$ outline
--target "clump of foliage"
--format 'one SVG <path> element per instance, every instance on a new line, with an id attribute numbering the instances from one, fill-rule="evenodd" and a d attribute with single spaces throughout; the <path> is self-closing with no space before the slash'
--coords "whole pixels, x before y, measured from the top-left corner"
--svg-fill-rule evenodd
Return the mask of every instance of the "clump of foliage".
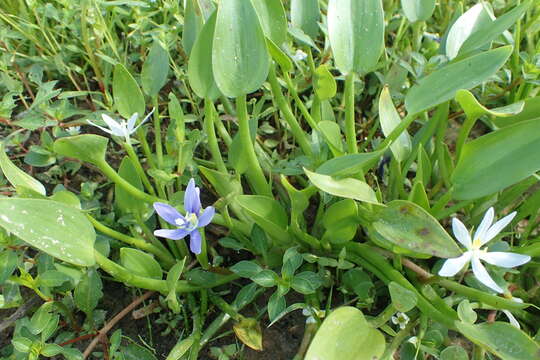
<path id="1" fill-rule="evenodd" d="M 294 359 L 480 359 L 531 360 L 540 354 L 538 262 L 540 139 L 540 4 L 531 0 L 485 2 L 417 0 L 228 0 L 82 1 L 4 0 L 0 5 L 1 39 L 0 169 L 0 309 L 17 309 L 14 315 L 0 321 L 0 333 L 12 328 L 10 344 L 0 349 L 2 358 L 19 359 L 61 356 L 71 360 L 90 357 L 156 359 L 157 353 L 123 336 L 120 328 L 104 340 L 119 319 L 154 294 L 160 296 L 154 307 L 143 307 L 143 317 L 153 312 L 175 342 L 166 359 L 200 359 L 204 351 L 217 360 L 241 358 L 245 346 L 262 351 L 265 326 L 274 326 L 300 309 L 306 317 L 304 336 Z M 111 281 L 146 292 L 117 316 L 98 306 L 108 294 L 103 285 Z M 214 344 L 223 331 L 239 340 Z"/>

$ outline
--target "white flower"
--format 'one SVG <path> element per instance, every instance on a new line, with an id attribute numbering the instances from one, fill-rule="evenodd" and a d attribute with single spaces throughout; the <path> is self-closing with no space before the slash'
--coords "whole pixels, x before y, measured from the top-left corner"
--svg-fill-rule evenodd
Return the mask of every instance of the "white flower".
<path id="1" fill-rule="evenodd" d="M 472 269 L 475 276 L 479 281 L 491 289 L 499 293 L 505 292 L 500 286 L 496 284 L 480 261 L 480 259 L 490 264 L 505 268 L 511 268 L 522 265 L 531 260 L 530 256 L 505 252 L 490 252 L 480 248 L 497 236 L 512 220 L 516 216 L 516 211 L 496 222 L 492 225 L 494 218 L 494 208 L 489 208 L 474 235 L 474 239 L 471 239 L 471 235 L 462 222 L 454 217 L 452 223 L 453 232 L 456 238 L 467 250 L 460 257 L 446 260 L 439 273 L 440 276 L 454 276 L 471 261 Z"/>
<path id="2" fill-rule="evenodd" d="M 124 137 L 126 142 L 130 142 L 130 136 L 143 124 L 150 118 L 155 109 L 153 109 L 144 119 L 139 125 L 135 126 L 138 117 L 138 113 L 134 113 L 128 120 L 122 119 L 118 121 L 105 114 L 102 115 L 102 120 L 106 123 L 108 128 L 103 127 L 96 124 L 88 120 L 86 121 L 90 124 L 97 127 L 103 131 L 115 136 Z"/>
<path id="3" fill-rule="evenodd" d="M 307 54 L 301 50 L 299 48 L 292 57 L 295 61 L 302 61 L 306 59 L 307 58 Z"/>
<path id="4" fill-rule="evenodd" d="M 409 318 L 405 313 L 399 312 L 395 314 L 397 315 L 391 317 L 392 324 L 399 325 L 400 329 L 404 329 L 408 323 L 410 319 Z"/>
<path id="5" fill-rule="evenodd" d="M 520 329 L 520 325 L 516 318 L 513 315 L 509 310 L 502 310 L 503 313 L 508 317 L 510 324 L 519 329 Z M 515 301 L 513 302 L 523 303 L 523 301 L 521 298 L 513 297 L 511 300 Z"/>

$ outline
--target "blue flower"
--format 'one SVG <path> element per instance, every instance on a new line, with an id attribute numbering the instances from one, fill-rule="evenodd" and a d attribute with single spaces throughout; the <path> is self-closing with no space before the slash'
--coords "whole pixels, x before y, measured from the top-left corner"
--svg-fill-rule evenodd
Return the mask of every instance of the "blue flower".
<path id="1" fill-rule="evenodd" d="M 196 254 L 201 254 L 201 235 L 198 229 L 208 225 L 211 221 L 215 213 L 215 209 L 210 206 L 202 210 L 200 198 L 200 189 L 196 187 L 194 179 L 191 179 L 185 191 L 184 200 L 184 208 L 186 212 L 185 216 L 181 215 L 175 208 L 167 204 L 157 202 L 153 204 L 154 208 L 160 217 L 172 225 L 177 227 L 177 229 L 160 229 L 154 231 L 154 235 L 174 240 L 178 240 L 190 235 L 190 250 Z"/>

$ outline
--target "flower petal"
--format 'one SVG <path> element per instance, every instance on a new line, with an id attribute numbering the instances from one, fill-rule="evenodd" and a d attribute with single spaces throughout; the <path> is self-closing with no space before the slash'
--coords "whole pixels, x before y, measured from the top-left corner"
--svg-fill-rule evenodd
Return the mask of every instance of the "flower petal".
<path id="1" fill-rule="evenodd" d="M 102 118 L 114 135 L 119 136 L 123 136 L 123 130 L 119 122 L 118 122 L 109 116 L 105 114 L 102 114 Z"/>
<path id="2" fill-rule="evenodd" d="M 101 126 L 94 123 L 89 120 L 86 121 L 91 125 L 96 127 L 109 134 L 113 135 L 113 132 L 111 130 Z"/>
<path id="3" fill-rule="evenodd" d="M 187 234 L 188 236 L 189 232 L 183 229 L 160 229 L 154 231 L 154 235 L 156 236 L 165 238 L 173 240 L 178 240 L 184 238 Z"/>
<path id="4" fill-rule="evenodd" d="M 483 245 L 488 242 L 500 233 L 502 230 L 504 228 L 510 223 L 517 214 L 515 211 L 501 219 L 491 226 L 487 231 L 485 235 L 481 240 L 481 244 Z"/>
<path id="5" fill-rule="evenodd" d="M 471 237 L 469 232 L 463 223 L 458 219 L 453 217 L 452 222 L 452 227 L 454 235 L 459 242 L 468 249 L 470 249 L 472 245 Z"/>
<path id="6" fill-rule="evenodd" d="M 474 235 L 474 240 L 478 239 L 482 239 L 484 238 L 486 233 L 492 224 L 494 217 L 494 208 L 490 207 L 486 212 L 483 218 Z"/>
<path id="7" fill-rule="evenodd" d="M 190 250 L 195 254 L 201 254 L 202 244 L 201 236 L 198 230 L 195 230 L 190 233 Z"/>
<path id="8" fill-rule="evenodd" d="M 192 177 L 189 182 L 187 187 L 185 191 L 184 200 L 184 208 L 187 212 L 196 214 L 197 215 L 199 214 L 201 209 L 201 205 L 198 188 L 195 186 L 195 182 Z"/>
<path id="9" fill-rule="evenodd" d="M 170 205 L 163 203 L 156 202 L 152 205 L 160 217 L 162 218 L 167 222 L 172 225 L 177 226 L 176 220 L 179 219 L 184 219 L 184 217 L 179 213 L 177 209 L 176 209 Z"/>
<path id="10" fill-rule="evenodd" d="M 511 268 L 522 265 L 530 261 L 531 257 L 527 255 L 518 254 L 507 252 L 484 252 L 480 254 L 480 258 L 490 264 L 506 268 Z"/>
<path id="11" fill-rule="evenodd" d="M 518 329 L 520 329 L 520 325 L 516 318 L 513 315 L 510 311 L 506 310 L 502 310 L 503 313 L 508 317 L 510 324 L 517 328 Z"/>
<path id="12" fill-rule="evenodd" d="M 503 289 L 498 285 L 495 282 L 488 273 L 484 266 L 481 263 L 477 256 L 473 256 L 471 261 L 472 265 L 473 272 L 476 278 L 483 284 L 493 290 L 499 293 L 504 293 Z"/>
<path id="13" fill-rule="evenodd" d="M 129 128 L 130 134 L 132 134 L 141 126 L 148 120 L 153 113 L 155 109 L 154 107 L 151 112 L 134 128 Z"/>
<path id="14" fill-rule="evenodd" d="M 469 250 L 457 258 L 447 259 L 439 271 L 437 275 L 451 277 L 458 273 L 466 264 L 466 263 L 470 261 L 472 254 Z"/>
<path id="15" fill-rule="evenodd" d="M 138 117 L 138 113 L 135 113 L 128 119 L 127 124 L 127 128 L 128 132 L 132 132 L 136 123 L 136 121 Z"/>
<path id="16" fill-rule="evenodd" d="M 206 208 L 203 213 L 198 219 L 198 227 L 203 227 L 209 224 L 211 221 L 215 213 L 215 211 L 214 207 L 210 206 Z"/>

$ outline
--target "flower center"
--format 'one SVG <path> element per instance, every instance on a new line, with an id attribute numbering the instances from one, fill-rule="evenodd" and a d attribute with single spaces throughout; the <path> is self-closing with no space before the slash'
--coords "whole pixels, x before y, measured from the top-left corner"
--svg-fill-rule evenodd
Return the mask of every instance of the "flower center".
<path id="1" fill-rule="evenodd" d="M 196 214 L 195 213 L 191 213 L 187 212 L 183 220 L 180 218 L 175 221 L 176 225 L 180 228 L 184 229 L 188 231 L 192 231 L 196 229 L 198 225 L 198 218 Z"/>
<path id="2" fill-rule="evenodd" d="M 479 250 L 482 245 L 481 243 L 481 239 L 479 238 L 475 238 L 473 241 L 472 246 L 473 250 Z"/>

